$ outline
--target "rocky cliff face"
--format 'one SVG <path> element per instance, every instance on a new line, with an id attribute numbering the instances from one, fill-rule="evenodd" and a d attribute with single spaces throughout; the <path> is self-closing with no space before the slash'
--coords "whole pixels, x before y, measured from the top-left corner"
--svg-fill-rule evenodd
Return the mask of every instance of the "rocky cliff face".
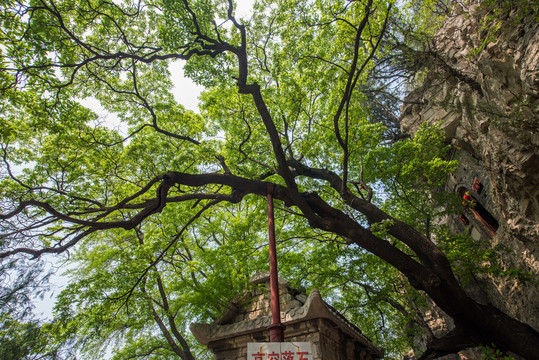
<path id="1" fill-rule="evenodd" d="M 452 191 L 458 191 L 457 184 L 472 182 L 466 176 L 472 168 L 478 173 L 486 173 L 482 181 L 487 182 L 483 195 L 499 224 L 498 230 L 489 239 L 493 245 L 503 244 L 511 251 L 503 256 L 503 267 L 519 269 L 532 274 L 539 280 L 539 23 L 535 14 L 509 16 L 505 18 L 487 21 L 488 12 L 477 6 L 458 9 L 454 16 L 449 16 L 431 43 L 433 64 L 428 70 L 423 85 L 409 95 L 403 108 L 401 123 L 403 131 L 413 134 L 422 122 L 440 125 L 445 131 L 448 140 L 461 154 L 461 167 L 450 182 Z M 486 289 L 488 300 L 520 320 L 539 330 L 539 293 L 537 283 L 523 282 L 511 277 L 490 277 Z M 483 41 L 489 32 L 495 35 L 492 42 Z"/>

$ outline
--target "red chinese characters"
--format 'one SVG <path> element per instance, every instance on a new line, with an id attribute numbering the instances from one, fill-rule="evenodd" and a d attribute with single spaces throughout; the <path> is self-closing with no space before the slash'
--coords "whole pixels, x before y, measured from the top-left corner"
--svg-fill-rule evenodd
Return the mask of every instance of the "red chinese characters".
<path id="1" fill-rule="evenodd" d="M 248 343 L 247 350 L 247 360 L 312 360 L 312 347 L 310 342 L 270 342 L 268 343 Z"/>
<path id="2" fill-rule="evenodd" d="M 260 352 L 252 354 L 252 356 L 254 359 L 255 360 L 264 360 L 266 355 L 266 354 Z"/>
<path id="3" fill-rule="evenodd" d="M 281 354 L 281 360 L 294 360 L 294 352 L 290 351 L 283 351 Z"/>

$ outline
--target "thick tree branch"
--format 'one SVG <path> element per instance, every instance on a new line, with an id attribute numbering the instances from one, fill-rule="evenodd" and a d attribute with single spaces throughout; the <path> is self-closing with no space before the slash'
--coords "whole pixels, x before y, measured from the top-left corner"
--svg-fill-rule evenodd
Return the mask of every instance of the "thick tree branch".
<path id="1" fill-rule="evenodd" d="M 427 343 L 427 348 L 418 360 L 428 360 L 435 359 L 442 356 L 450 354 L 455 354 L 464 349 L 477 346 L 481 344 L 479 339 L 470 334 L 463 331 L 459 328 L 456 328 L 440 338 L 432 337 Z"/>

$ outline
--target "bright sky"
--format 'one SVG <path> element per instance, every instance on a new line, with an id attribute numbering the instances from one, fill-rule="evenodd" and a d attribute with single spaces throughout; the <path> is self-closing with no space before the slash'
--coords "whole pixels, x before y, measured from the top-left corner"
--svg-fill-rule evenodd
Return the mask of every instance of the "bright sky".
<path id="1" fill-rule="evenodd" d="M 183 65 L 183 61 L 176 61 L 169 64 L 169 69 L 174 86 L 173 94 L 176 101 L 181 104 L 186 108 L 195 112 L 199 112 L 197 104 L 198 104 L 198 99 L 204 87 L 195 84 L 189 79 L 184 76 Z"/>

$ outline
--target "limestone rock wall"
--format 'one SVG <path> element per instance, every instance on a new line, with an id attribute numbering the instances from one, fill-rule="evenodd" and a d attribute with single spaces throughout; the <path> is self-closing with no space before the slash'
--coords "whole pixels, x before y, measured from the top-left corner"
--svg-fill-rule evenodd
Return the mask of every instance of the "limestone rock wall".
<path id="1" fill-rule="evenodd" d="M 422 122 L 440 125 L 444 130 L 448 141 L 470 161 L 464 160 L 458 171 L 463 172 L 472 165 L 487 178 L 486 195 L 500 226 L 492 240 L 492 245 L 503 244 L 512 250 L 503 257 L 503 266 L 517 268 L 535 275 L 539 280 L 539 23 L 534 13 L 523 18 L 510 16 L 505 19 L 485 25 L 484 20 L 489 14 L 474 4 L 457 11 L 455 15 L 449 17 L 431 44 L 434 61 L 427 74 L 424 84 L 409 95 L 402 110 L 401 126 L 405 132 L 413 134 Z M 488 300 L 515 317 L 539 330 L 539 293 L 537 283 L 524 283 L 513 278 L 493 278 L 487 290 Z M 494 40 L 484 46 L 483 40 L 487 31 L 497 25 L 501 26 Z M 465 180 L 453 179 L 454 185 Z"/>

